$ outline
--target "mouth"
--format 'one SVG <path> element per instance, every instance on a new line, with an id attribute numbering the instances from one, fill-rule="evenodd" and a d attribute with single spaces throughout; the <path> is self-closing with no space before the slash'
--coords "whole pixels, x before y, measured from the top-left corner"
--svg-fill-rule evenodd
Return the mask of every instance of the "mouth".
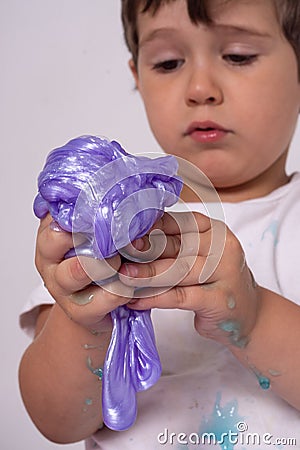
<path id="1" fill-rule="evenodd" d="M 229 132 L 225 128 L 218 124 L 210 121 L 206 121 L 204 122 L 193 122 L 188 128 L 184 134 L 186 135 L 190 135 L 195 132 L 210 132 L 214 131 Z"/>
<path id="2" fill-rule="evenodd" d="M 203 122 L 194 122 L 189 126 L 183 136 L 189 136 L 195 141 L 201 143 L 214 143 L 219 141 L 223 139 L 230 131 L 218 124 L 210 121 Z"/>

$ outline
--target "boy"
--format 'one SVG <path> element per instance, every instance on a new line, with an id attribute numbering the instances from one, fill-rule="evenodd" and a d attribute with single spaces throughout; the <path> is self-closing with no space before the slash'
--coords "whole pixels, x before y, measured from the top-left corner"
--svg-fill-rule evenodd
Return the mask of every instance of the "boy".
<path id="1" fill-rule="evenodd" d="M 56 302 L 53 306 L 46 292 L 36 294 L 33 306 L 41 304 L 35 330 L 36 338 L 25 353 L 20 366 L 20 385 L 25 404 L 35 424 L 49 439 L 62 443 L 87 439 L 88 448 L 114 449 L 119 448 L 152 449 L 164 446 L 174 448 L 217 444 L 224 449 L 241 449 L 255 444 L 261 448 L 277 447 L 289 441 L 293 448 L 300 448 L 299 418 L 300 396 L 298 381 L 300 374 L 300 291 L 296 277 L 300 241 L 297 232 L 297 221 L 300 211 L 300 174 L 288 176 L 285 171 L 287 152 L 297 121 L 300 104 L 299 66 L 300 46 L 300 6 L 289 0 L 256 0 L 163 1 L 122 0 L 123 18 L 126 40 L 132 55 L 130 66 L 145 107 L 152 131 L 164 151 L 187 160 L 208 176 L 222 200 L 228 227 L 222 259 L 208 279 L 202 279 L 201 275 L 205 262 L 216 257 L 210 247 L 212 235 L 221 225 L 201 214 L 203 208 L 192 189 L 185 188 L 182 198 L 194 209 L 200 242 L 196 255 L 190 220 L 183 215 L 183 227 L 180 234 L 176 223 L 168 214 L 155 226 L 166 234 L 167 244 L 159 259 L 149 264 L 122 264 L 118 256 L 110 262 L 119 272 L 123 296 L 113 294 L 113 290 L 90 285 L 91 279 L 105 279 L 108 275 L 94 260 L 93 275 L 90 279 L 75 257 L 65 262 L 62 257 L 73 244 L 72 238 L 47 217 L 41 221 L 37 242 L 36 263 L 47 288 Z M 120 434 L 101 427 L 100 381 L 85 365 L 88 356 L 94 368 L 102 366 L 111 331 L 108 313 L 122 303 L 133 309 L 152 308 L 159 353 L 162 361 L 163 375 L 154 388 L 139 395 L 138 421 L 131 429 Z M 172 288 L 169 269 L 177 257 L 181 242 L 184 249 L 182 260 L 183 280 Z M 166 292 L 130 300 L 134 286 L 155 288 L 171 286 Z M 192 173 L 185 183 L 200 190 L 199 181 Z M 139 250 L 147 249 L 149 245 L 147 237 L 135 244 Z M 186 258 L 197 256 L 192 268 L 187 269 Z"/>

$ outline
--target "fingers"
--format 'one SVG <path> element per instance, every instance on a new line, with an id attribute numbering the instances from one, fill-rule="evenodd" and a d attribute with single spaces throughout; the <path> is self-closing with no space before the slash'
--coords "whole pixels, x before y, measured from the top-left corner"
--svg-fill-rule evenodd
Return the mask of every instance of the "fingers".
<path id="1" fill-rule="evenodd" d="M 69 295 L 86 287 L 93 281 L 102 281 L 114 276 L 121 265 L 121 261 L 119 256 L 116 256 L 107 260 L 100 260 L 82 256 L 80 257 L 76 257 L 65 260 L 56 266 L 54 275 L 55 277 L 55 281 L 59 287 L 62 295 Z"/>
<path id="2" fill-rule="evenodd" d="M 220 257 L 224 248 L 226 237 L 226 226 L 223 222 L 211 219 L 198 213 L 174 213 L 173 217 L 167 214 L 155 225 L 159 227 L 154 229 L 149 234 L 128 245 L 121 253 L 128 259 L 137 262 L 149 262 L 159 258 L 173 258 L 196 255 L 205 256 L 213 254 Z M 175 232 L 180 230 L 180 234 Z"/>
<path id="3" fill-rule="evenodd" d="M 174 235 L 180 236 L 181 242 L 185 243 L 185 246 L 182 246 L 182 255 L 190 254 L 207 255 L 211 255 L 212 258 L 219 261 L 222 257 L 226 241 L 227 233 L 227 229 L 226 225 L 223 221 L 212 219 L 202 214 L 194 212 L 183 213 L 172 213 L 164 214 L 160 220 L 154 225 L 153 229 L 158 229 L 165 233 L 167 236 Z M 207 280 L 211 273 L 211 261 L 208 261 L 208 265 L 203 276 Z M 191 238 L 187 238 L 186 244 L 185 241 L 186 234 L 191 234 Z M 194 236 L 195 238 L 195 242 L 191 241 Z M 170 257 L 171 257 L 171 254 L 166 254 Z M 175 253 L 172 257 L 176 257 Z M 197 233 L 200 236 L 197 238 Z"/>
<path id="4" fill-rule="evenodd" d="M 202 215 L 196 213 L 195 217 L 197 224 L 203 231 L 199 233 L 190 231 L 180 234 L 162 235 L 160 230 L 155 230 L 147 237 L 143 238 L 144 248 L 142 251 L 136 249 L 132 246 L 127 252 L 134 256 L 128 259 L 143 263 L 139 264 L 125 263 L 120 270 L 120 278 L 124 284 L 140 287 L 150 286 L 152 287 L 201 284 L 208 281 L 212 282 L 216 280 L 214 276 L 216 270 L 222 257 L 225 244 L 226 232 L 226 225 L 219 221 L 209 219 Z M 161 226 L 172 232 L 175 232 L 173 217 L 165 219 L 172 225 Z M 186 220 L 187 229 L 192 229 L 189 227 L 190 215 L 184 219 L 182 215 L 180 221 Z M 141 248 L 141 244 L 139 239 L 139 248 Z"/>
<path id="5" fill-rule="evenodd" d="M 75 292 L 69 296 L 60 298 L 59 304 L 69 318 L 92 331 L 98 332 L 103 331 L 107 325 L 104 319 L 105 319 L 110 312 L 120 306 L 128 303 L 132 298 L 134 290 L 133 288 L 125 286 L 118 280 L 107 284 L 104 288 L 94 285 L 90 285 L 81 291 Z"/>
<path id="6" fill-rule="evenodd" d="M 149 287 L 172 286 L 181 282 L 184 276 L 185 278 L 188 272 L 190 272 L 193 261 L 191 262 L 186 258 L 182 258 L 182 260 L 162 259 L 156 261 L 152 263 L 144 264 L 124 264 L 119 271 L 120 280 L 125 284 L 137 287 Z"/>
<path id="7" fill-rule="evenodd" d="M 58 224 L 54 222 L 49 214 L 41 221 L 38 232 L 36 252 L 36 265 L 49 291 L 54 297 L 61 296 L 68 296 L 75 292 L 83 289 L 93 281 L 104 280 L 115 275 L 121 264 L 120 257 L 116 256 L 107 260 L 100 260 L 83 256 L 64 259 L 65 255 L 74 245 L 71 233 L 66 232 L 61 229 Z"/>
<path id="8" fill-rule="evenodd" d="M 159 229 L 168 235 L 198 232 L 203 233 L 207 231 L 211 228 L 211 219 L 205 215 L 195 212 L 190 212 L 174 213 L 169 212 L 164 214 L 161 219 L 156 222 L 150 231 Z"/>
<path id="9" fill-rule="evenodd" d="M 175 309 L 191 311 L 195 312 L 194 319 L 194 325 L 199 334 L 207 338 L 215 339 L 225 344 L 239 338 L 241 345 L 243 341 L 242 328 L 238 334 L 236 330 L 226 326 L 226 324 L 235 324 L 240 322 L 228 320 L 228 307 L 226 303 L 226 291 L 215 285 L 193 286 L 184 287 L 178 286 L 168 290 L 153 288 L 144 289 L 137 294 L 142 296 L 132 301 L 126 306 L 130 309 L 139 310 L 144 310 L 156 308 L 163 309 Z"/>
<path id="10" fill-rule="evenodd" d="M 158 234 L 156 229 L 148 236 L 143 237 L 143 246 L 142 250 L 135 249 L 135 244 L 127 246 L 123 254 L 125 256 L 131 261 L 140 262 L 150 262 L 160 258 L 175 258 L 195 255 L 208 256 L 211 246 L 211 228 L 208 231 L 201 234 L 197 233 L 188 233 L 181 235 L 165 235 L 160 232 Z M 140 240 L 139 241 L 139 246 L 141 247 Z"/>
<path id="11" fill-rule="evenodd" d="M 134 295 L 134 287 L 125 285 L 118 279 L 117 272 L 121 265 L 121 260 L 119 255 L 107 260 L 100 260 L 82 255 L 65 259 L 66 253 L 75 246 L 71 234 L 64 231 L 48 216 L 41 221 L 38 232 L 36 254 L 36 265 L 44 281 L 46 287 L 50 293 L 68 317 L 79 324 L 94 332 L 100 332 L 111 329 L 108 313 L 121 305 L 128 303 Z M 102 287 L 91 282 L 107 283 Z"/>
<path id="12" fill-rule="evenodd" d="M 61 229 L 58 224 L 53 221 L 53 220 L 49 213 L 45 218 L 41 220 L 40 225 L 38 230 L 36 252 L 36 256 L 38 259 L 37 264 L 41 260 L 52 263 L 56 263 L 63 260 L 64 256 L 73 246 L 73 242 L 71 233 L 66 232 Z"/>
<path id="13" fill-rule="evenodd" d="M 175 259 L 162 259 L 146 264 L 136 264 L 126 263 L 121 266 L 119 273 L 119 277 L 122 282 L 129 286 L 134 286 L 138 288 L 145 287 L 168 287 L 177 285 L 181 286 L 196 285 L 201 284 L 208 281 L 212 282 L 216 281 L 214 274 L 219 261 L 212 256 L 203 257 L 199 256 L 189 256 Z"/>
<path id="14" fill-rule="evenodd" d="M 211 308 L 214 301 L 212 298 L 215 294 L 212 290 L 206 289 L 199 286 L 190 286 L 186 287 L 176 286 L 169 289 L 157 288 L 145 288 L 135 294 L 139 297 L 129 302 L 128 308 L 140 310 L 156 308 L 163 309 L 178 309 L 194 311 L 199 310 L 200 306 L 204 311 L 206 303 L 209 303 Z"/>

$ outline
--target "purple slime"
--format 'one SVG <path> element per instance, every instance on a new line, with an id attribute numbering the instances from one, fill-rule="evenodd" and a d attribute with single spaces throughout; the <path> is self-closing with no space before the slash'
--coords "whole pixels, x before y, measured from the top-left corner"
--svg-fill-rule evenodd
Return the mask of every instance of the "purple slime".
<path id="1" fill-rule="evenodd" d="M 174 156 L 164 156 L 153 159 L 129 154 L 116 142 L 93 136 L 83 136 L 73 140 L 49 153 L 44 167 L 38 178 L 38 194 L 34 201 L 34 211 L 37 217 L 42 218 L 49 212 L 55 221 L 66 231 L 83 234 L 87 238 L 85 242 L 68 253 L 66 257 L 82 254 L 101 259 L 114 256 L 132 241 L 145 235 L 164 212 L 165 207 L 171 206 L 178 200 L 182 187 L 182 182 L 176 175 L 178 164 Z M 102 400 L 104 424 L 114 430 L 126 430 L 134 423 L 137 413 L 136 392 L 147 389 L 156 383 L 161 373 L 160 359 L 156 348 L 150 310 L 142 311 L 129 310 L 126 306 L 121 306 L 111 312 L 113 328 L 111 340 L 106 356 L 103 369 Z M 105 284 L 105 279 L 98 284 Z"/>

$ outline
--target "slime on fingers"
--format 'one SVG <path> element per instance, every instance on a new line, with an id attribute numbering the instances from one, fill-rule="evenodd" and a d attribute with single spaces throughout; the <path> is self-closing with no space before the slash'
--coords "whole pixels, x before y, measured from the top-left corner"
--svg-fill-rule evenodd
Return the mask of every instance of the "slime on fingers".
<path id="1" fill-rule="evenodd" d="M 153 159 L 143 156 L 130 155 L 117 142 L 94 136 L 83 136 L 72 140 L 65 145 L 52 151 L 48 156 L 43 170 L 38 177 L 38 194 L 34 201 L 34 211 L 37 217 L 42 218 L 49 212 L 56 223 L 52 225 L 57 232 L 61 229 L 73 233 L 74 247 L 65 256 L 66 258 L 78 255 L 88 256 L 102 260 L 121 253 L 123 248 L 131 242 L 144 236 L 163 214 L 165 208 L 177 203 L 182 187 L 182 180 L 175 175 L 179 166 L 174 156 L 164 156 Z M 89 358 L 87 364 L 88 369 L 102 380 L 102 399 L 103 419 L 106 426 L 114 430 L 126 430 L 135 422 L 137 411 L 136 392 L 150 388 L 160 378 L 161 366 L 156 347 L 153 327 L 149 310 L 143 311 L 130 310 L 125 306 L 120 306 L 111 313 L 113 325 L 112 335 L 103 368 L 94 369 Z M 93 300 L 91 296 L 86 297 L 75 294 L 72 300 L 83 306 Z M 113 280 L 100 280 L 96 283 L 103 286 Z"/>

